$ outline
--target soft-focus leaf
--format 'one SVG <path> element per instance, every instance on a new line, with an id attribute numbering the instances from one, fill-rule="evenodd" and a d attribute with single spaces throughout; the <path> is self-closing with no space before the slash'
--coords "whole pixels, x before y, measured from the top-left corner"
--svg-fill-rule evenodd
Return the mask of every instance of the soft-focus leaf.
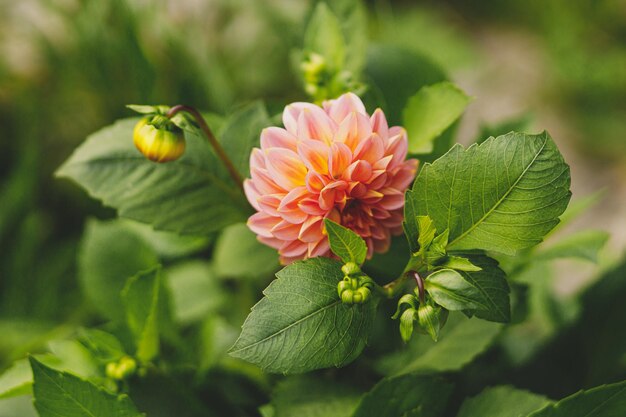
<path id="1" fill-rule="evenodd" d="M 404 416 L 427 417 L 438 417 L 445 409 L 449 397 L 452 391 L 452 385 L 444 382 L 439 379 L 411 374 L 382 379 L 373 389 L 363 396 L 353 417 L 400 417 Z"/>
<path id="2" fill-rule="evenodd" d="M 31 393 L 32 379 L 32 372 L 28 362 L 26 359 L 17 361 L 0 375 L 0 400 L 17 396 L 25 395 Z"/>
<path id="3" fill-rule="evenodd" d="M 368 108 L 382 107 L 390 125 L 402 125 L 401 116 L 408 99 L 422 87 L 443 81 L 447 78 L 443 70 L 427 58 L 408 49 L 391 44 L 376 44 L 369 47 L 367 56 L 365 73 L 371 86 L 371 96 Z"/>
<path id="4" fill-rule="evenodd" d="M 216 311 L 225 302 L 225 295 L 210 264 L 199 260 L 193 260 L 174 265 L 166 270 L 166 279 L 171 292 L 173 314 L 178 322 L 187 323 L 198 320 Z"/>
<path id="5" fill-rule="evenodd" d="M 225 151 L 243 178 L 249 177 L 250 159 L 250 155 L 253 147 L 259 147 L 260 143 L 260 136 L 262 129 L 271 125 L 270 119 L 264 104 L 260 101 L 256 101 L 239 109 L 230 116 L 226 121 L 221 131 L 220 138 Z"/>
<path id="6" fill-rule="evenodd" d="M 339 21 L 327 4 L 323 2 L 319 2 L 316 7 L 307 27 L 304 39 L 304 50 L 320 54 L 334 70 L 338 70 L 342 69 L 345 59 L 346 53 L 346 44 L 341 29 Z"/>
<path id="7" fill-rule="evenodd" d="M 187 149 L 182 158 L 173 162 L 160 164 L 149 161 L 133 145 L 132 132 L 137 119 L 124 119 L 93 134 L 79 147 L 57 172 L 58 176 L 71 179 L 87 190 L 90 195 L 103 201 L 106 205 L 117 209 L 120 216 L 152 224 L 156 229 L 191 234 L 208 234 L 225 226 L 245 219 L 249 209 L 237 187 L 223 176 L 222 166 L 211 150 L 205 138 L 186 133 Z"/>
<path id="8" fill-rule="evenodd" d="M 276 250 L 260 243 L 256 238 L 255 234 L 249 230 L 245 224 L 236 224 L 225 228 L 217 240 L 215 245 L 213 259 L 214 269 L 216 274 L 221 277 L 233 277 L 247 279 L 253 279 L 257 278 L 268 277 L 279 268 L 278 255 Z M 241 261 L 245 258 L 245 262 Z"/>
<path id="9" fill-rule="evenodd" d="M 168 315 L 170 306 L 167 293 L 162 281 L 161 267 L 157 267 L 129 278 L 121 294 L 125 309 L 128 326 L 134 336 L 136 348 L 136 356 L 143 361 L 149 361 L 159 354 L 159 333 L 169 319 Z"/>
<path id="10" fill-rule="evenodd" d="M 351 230 L 340 225 L 326 218 L 324 222 L 328 236 L 329 242 L 332 252 L 336 255 L 345 263 L 352 262 L 360 266 L 365 260 L 367 253 L 367 246 L 365 242 L 361 237 Z"/>
<path id="11" fill-rule="evenodd" d="M 89 350 L 94 358 L 104 364 L 119 360 L 122 356 L 127 355 L 120 341 L 114 335 L 98 329 L 81 329 L 78 340 L 85 348 Z"/>
<path id="12" fill-rule="evenodd" d="M 295 416 L 318 417 L 351 417 L 359 399 L 359 392 L 349 385 L 310 376 L 299 376 L 285 379 L 279 383 L 273 391 L 271 403 L 274 409 L 274 417 L 290 417 Z"/>
<path id="13" fill-rule="evenodd" d="M 413 154 L 427 154 L 433 151 L 433 141 L 457 120 L 463 113 L 470 100 L 468 96 L 456 86 L 448 81 L 424 87 L 409 99 L 403 113 L 403 125 L 407 130 L 409 145 L 409 152 Z"/>
<path id="14" fill-rule="evenodd" d="M 118 222 L 113 221 L 105 222 L 90 220 L 87 224 L 85 234 L 82 241 L 79 256 L 79 275 L 83 290 L 93 306 L 104 316 L 116 320 L 124 319 L 122 303 L 119 295 L 127 279 L 140 271 L 150 268 L 158 263 L 158 259 L 153 249 L 141 239 Z"/>
<path id="15" fill-rule="evenodd" d="M 501 324 L 484 321 L 475 318 L 469 319 L 459 313 L 451 313 L 447 323 L 441 330 L 439 340 L 435 342 L 427 337 L 414 337 L 404 350 L 399 351 L 382 358 L 378 364 L 378 369 L 387 375 L 402 374 L 417 371 L 426 373 L 433 372 L 458 371 L 489 347 L 495 339 L 502 328 Z"/>
<path id="16" fill-rule="evenodd" d="M 597 262 L 599 252 L 604 246 L 610 237 L 607 232 L 595 230 L 585 230 L 560 239 L 559 241 L 552 245 L 533 254 L 533 260 L 549 260 L 561 258 L 576 258 L 593 262 Z"/>
<path id="17" fill-rule="evenodd" d="M 456 417 L 525 417 L 530 413 L 541 408 L 550 403 L 549 399 L 541 395 L 522 390 L 509 386 L 500 386 L 496 387 L 488 388 L 475 397 L 466 399 L 463 403 Z"/>
<path id="18" fill-rule="evenodd" d="M 529 415 L 528 417 L 621 417 L 626 415 L 626 380 L 618 383 L 596 387 L 588 390 L 579 392 L 557 402 Z"/>
<path id="19" fill-rule="evenodd" d="M 142 417 L 129 398 L 125 395 L 115 395 L 105 391 L 98 387 L 71 374 L 54 370 L 31 357 L 30 361 L 34 378 L 33 390 L 35 401 L 35 405 L 40 417 L 109 417 L 113 416 L 120 417 Z"/>
<path id="20" fill-rule="evenodd" d="M 155 230 L 150 226 L 139 222 L 123 219 L 118 220 L 118 221 L 144 240 L 148 245 L 152 247 L 156 254 L 160 257 L 167 259 L 177 258 L 196 253 L 206 248 L 210 241 L 210 237 L 202 236 L 179 235 L 175 233 Z"/>
<path id="21" fill-rule="evenodd" d="M 376 298 L 364 304 L 348 305 L 342 303 L 337 294 L 337 284 L 343 277 L 340 263 L 327 258 L 319 257 L 291 264 L 279 272 L 276 279 L 264 291 L 265 297 L 255 305 L 245 322 L 240 337 L 230 351 L 231 355 L 258 365 L 268 372 L 299 373 L 321 368 L 346 365 L 357 357 L 364 347 L 374 319 L 376 308 Z"/>
<path id="22" fill-rule="evenodd" d="M 405 227 L 410 243 L 417 242 L 417 231 L 416 216 L 429 214 L 438 230 L 450 229 L 448 250 L 467 250 L 482 249 L 512 255 L 521 249 L 530 247 L 542 241 L 543 237 L 558 223 L 558 216 L 563 213 L 571 197 L 569 168 L 548 134 L 531 135 L 513 133 L 489 139 L 480 145 L 473 145 L 467 149 L 458 145 L 436 161 L 423 167 L 407 197 L 405 208 Z"/>

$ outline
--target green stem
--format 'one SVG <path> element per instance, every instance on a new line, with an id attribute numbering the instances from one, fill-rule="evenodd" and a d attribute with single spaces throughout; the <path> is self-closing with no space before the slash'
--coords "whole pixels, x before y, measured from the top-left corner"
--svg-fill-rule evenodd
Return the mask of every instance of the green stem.
<path id="1" fill-rule="evenodd" d="M 242 192 L 243 192 L 243 179 L 226 153 L 224 149 L 218 141 L 202 116 L 195 108 L 184 105 L 176 105 L 167 112 L 166 116 L 171 119 L 176 114 L 182 111 L 188 113 L 193 117 L 213 148 L 216 153 L 226 168 L 230 175 Z"/>
<path id="2" fill-rule="evenodd" d="M 415 257 L 411 257 L 400 276 L 395 279 L 382 287 L 385 294 L 388 298 L 395 298 L 400 292 L 403 289 L 404 285 L 411 277 L 408 273 L 411 271 L 418 271 L 424 266 L 423 261 L 419 258 Z"/>

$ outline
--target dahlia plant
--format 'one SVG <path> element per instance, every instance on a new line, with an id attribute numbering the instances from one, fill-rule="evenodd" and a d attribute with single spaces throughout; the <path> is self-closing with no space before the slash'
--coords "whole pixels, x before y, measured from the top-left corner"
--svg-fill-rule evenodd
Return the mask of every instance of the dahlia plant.
<path id="1" fill-rule="evenodd" d="M 502 327 L 524 308 L 517 276 L 529 265 L 534 249 L 558 225 L 570 199 L 570 169 L 548 133 L 501 132 L 465 147 L 453 142 L 456 123 L 471 100 L 428 61 L 395 49 L 378 49 L 373 68 L 365 69 L 359 34 L 344 27 L 326 4 L 320 2 L 309 24 L 302 49 L 294 54 L 295 69 L 309 97 L 285 106 L 281 114 L 270 114 L 262 102 L 248 103 L 227 116 L 201 112 L 189 106 L 130 105 L 141 116 L 123 119 L 91 135 L 60 168 L 57 175 L 74 181 L 126 220 L 89 223 L 80 254 L 81 281 L 87 298 L 106 325 L 80 331 L 73 343 L 96 364 L 86 372 L 56 366 L 45 356 L 30 357 L 30 379 L 36 407 L 41 416 L 138 416 L 140 410 L 155 416 L 164 411 L 141 396 L 150 380 L 164 381 L 175 374 L 188 384 L 209 374 L 217 378 L 209 385 L 228 415 L 401 416 L 443 416 L 455 410 L 454 379 L 432 374 L 458 371 L 503 336 L 515 341 L 522 333 Z M 552 403 L 547 398 L 508 386 L 464 403 L 459 415 L 488 417 L 505 415 L 574 416 L 563 409 L 593 409 L 624 386 L 617 384 Z M 173 409 L 186 415 L 212 415 L 213 404 L 194 391 Z M 306 373 L 327 368 L 342 368 L 297 378 L 268 376 Z M 273 385 L 270 398 L 257 394 Z M 252 308 L 244 321 L 239 307 Z M 349 375 L 353 383 L 342 382 L 342 375 Z M 392 66 L 401 56 L 402 68 Z M 233 401 L 238 394 L 250 400 Z M 234 294 L 226 299 L 225 286 Z"/>

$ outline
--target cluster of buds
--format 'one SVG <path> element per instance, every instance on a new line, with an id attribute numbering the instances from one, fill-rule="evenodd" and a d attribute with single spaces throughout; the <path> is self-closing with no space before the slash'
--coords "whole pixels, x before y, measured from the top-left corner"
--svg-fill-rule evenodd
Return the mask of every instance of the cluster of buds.
<path id="1" fill-rule="evenodd" d="M 354 262 L 349 262 L 342 267 L 342 271 L 345 275 L 343 280 L 339 282 L 337 288 L 339 297 L 344 304 L 362 304 L 368 301 L 371 297 L 371 290 L 374 285 L 374 281 L 362 273 L 359 267 Z"/>
<path id="2" fill-rule="evenodd" d="M 132 358 L 128 356 L 124 356 L 116 362 L 109 362 L 106 367 L 105 372 L 107 377 L 117 381 L 121 381 L 126 379 L 134 375 L 137 370 L 137 365 L 136 361 Z"/>
<path id="3" fill-rule="evenodd" d="M 336 97 L 346 92 L 351 91 L 359 93 L 364 89 L 363 85 L 357 81 L 352 73 L 346 70 L 338 71 L 327 64 L 326 59 L 321 55 L 315 52 L 311 52 L 306 54 L 300 65 L 306 93 L 310 95 L 317 102 L 321 102 L 330 98 Z"/>
<path id="4" fill-rule="evenodd" d="M 433 299 L 428 299 L 424 289 L 423 281 L 419 275 L 415 272 L 411 271 L 415 278 L 417 283 L 413 294 L 405 294 L 399 299 L 396 311 L 392 318 L 396 319 L 400 318 L 400 333 L 403 340 L 406 344 L 411 339 L 416 321 L 418 325 L 418 331 L 425 334 L 429 334 L 434 341 L 438 340 L 440 330 L 444 325 L 448 316 L 449 311 L 434 303 Z"/>

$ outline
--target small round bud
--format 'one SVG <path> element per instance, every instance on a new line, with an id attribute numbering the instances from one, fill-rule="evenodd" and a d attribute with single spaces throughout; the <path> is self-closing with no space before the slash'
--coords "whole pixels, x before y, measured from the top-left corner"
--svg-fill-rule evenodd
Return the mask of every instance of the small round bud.
<path id="1" fill-rule="evenodd" d="M 357 290 L 357 295 L 358 293 L 361 297 L 361 302 L 363 303 L 369 300 L 371 293 L 370 289 L 366 287 L 362 287 Z"/>
<path id="2" fill-rule="evenodd" d="M 347 289 L 341 293 L 341 297 L 342 303 L 349 304 L 353 304 L 354 300 L 354 291 L 350 289 Z"/>
<path id="3" fill-rule="evenodd" d="M 345 280 L 340 281 L 337 286 L 338 294 L 341 297 L 344 291 L 352 289 L 352 286 L 350 281 L 343 279 Z"/>
<path id="4" fill-rule="evenodd" d="M 359 267 L 356 263 L 352 262 L 347 262 L 349 263 L 344 264 L 341 269 L 344 274 L 348 276 L 359 274 L 361 271 Z"/>
<path id="5" fill-rule="evenodd" d="M 185 152 L 185 139 L 183 131 L 162 115 L 155 115 L 153 116 L 144 118 L 138 122 L 134 129 L 133 134 L 134 144 L 141 153 L 149 159 L 155 162 L 167 162 L 176 160 Z"/>
<path id="6" fill-rule="evenodd" d="M 131 376 L 135 373 L 137 369 L 137 365 L 136 361 L 132 358 L 128 356 L 124 356 L 119 360 L 118 365 L 118 370 L 121 380 Z"/>
<path id="7" fill-rule="evenodd" d="M 118 380 L 117 363 L 115 362 L 110 362 L 106 364 L 105 373 L 108 378 L 109 378 Z"/>

